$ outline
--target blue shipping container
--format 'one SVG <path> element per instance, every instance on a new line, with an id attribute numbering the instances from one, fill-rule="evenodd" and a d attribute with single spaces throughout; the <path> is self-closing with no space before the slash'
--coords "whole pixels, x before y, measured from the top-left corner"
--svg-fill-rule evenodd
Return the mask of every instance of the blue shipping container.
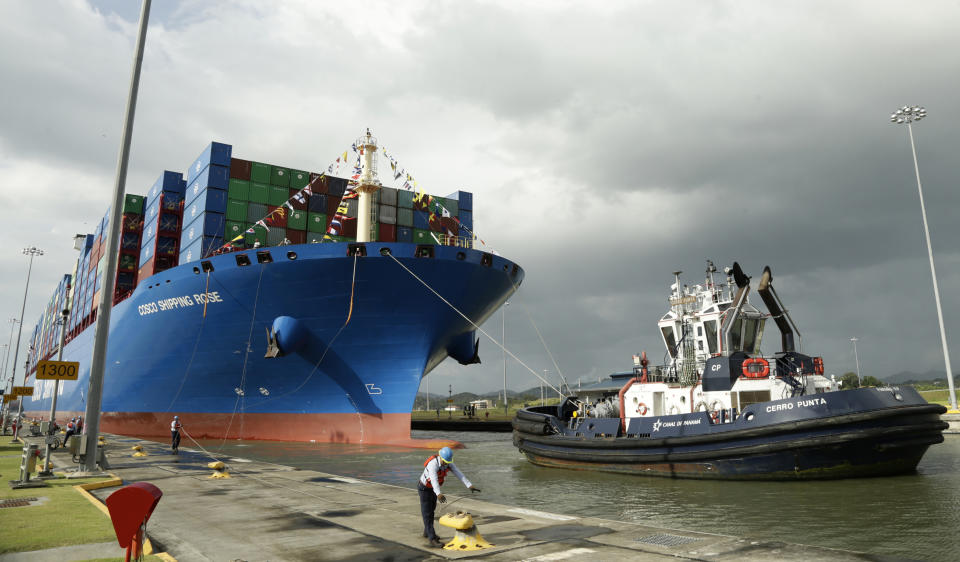
<path id="1" fill-rule="evenodd" d="M 424 211 L 419 211 L 413 210 L 413 227 L 417 229 L 429 230 L 429 214 Z"/>
<path id="2" fill-rule="evenodd" d="M 207 212 L 225 214 L 226 210 L 227 196 L 227 192 L 216 189 L 209 189 L 203 191 L 189 206 L 184 209 L 183 218 L 183 225 L 189 225 L 201 214 Z"/>
<path id="3" fill-rule="evenodd" d="M 187 206 L 206 189 L 211 188 L 227 190 L 229 186 L 229 180 L 230 168 L 228 167 L 211 164 L 193 179 L 188 186 L 185 198 Z"/>
<path id="4" fill-rule="evenodd" d="M 397 229 L 397 242 L 413 242 L 413 229 L 410 227 L 399 226 Z"/>
<path id="5" fill-rule="evenodd" d="M 223 239 L 219 236 L 203 236 L 197 238 L 187 247 L 182 247 L 179 257 L 179 264 L 181 265 L 202 259 L 210 253 L 223 245 Z"/>
<path id="6" fill-rule="evenodd" d="M 327 195 L 323 194 L 314 194 L 309 197 L 308 208 L 309 213 L 310 212 L 327 214 Z"/>
<path id="7" fill-rule="evenodd" d="M 215 142 L 207 146 L 197 159 L 193 163 L 188 171 L 186 180 L 188 184 L 192 183 L 195 178 L 208 166 L 212 164 L 229 168 L 231 163 L 232 149 L 231 145 Z"/>
<path id="8" fill-rule="evenodd" d="M 157 199 L 161 192 L 173 192 L 183 194 L 186 184 L 182 174 L 178 172 L 164 171 L 156 181 L 148 192 L 146 199 L 148 205 Z"/>
<path id="9" fill-rule="evenodd" d="M 471 192 L 461 191 L 457 191 L 458 208 L 461 210 L 465 210 L 472 211 L 472 204 L 473 198 Z"/>
<path id="10" fill-rule="evenodd" d="M 151 239 L 143 242 L 140 253 L 139 258 L 138 267 L 143 267 L 145 263 L 154 257 L 154 246 L 156 243 L 155 239 L 151 238 Z"/>
<path id="11" fill-rule="evenodd" d="M 180 247 L 185 248 L 199 236 L 222 236 L 225 226 L 225 215 L 214 213 L 205 213 L 198 217 L 190 224 L 185 226 L 182 230 L 180 238 Z"/>

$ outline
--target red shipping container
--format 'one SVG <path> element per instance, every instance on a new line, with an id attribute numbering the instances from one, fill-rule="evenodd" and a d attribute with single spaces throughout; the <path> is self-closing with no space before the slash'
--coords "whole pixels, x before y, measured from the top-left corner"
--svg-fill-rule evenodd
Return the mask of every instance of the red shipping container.
<path id="1" fill-rule="evenodd" d="M 456 219 L 449 217 L 441 217 L 440 221 L 441 221 L 442 230 L 445 234 L 449 234 L 456 235 L 459 231 L 459 225 Z"/>
<path id="2" fill-rule="evenodd" d="M 308 211 L 308 202 L 309 196 L 303 195 L 303 203 L 301 203 L 294 197 L 301 191 L 298 189 L 291 188 L 289 194 L 289 201 L 295 210 Z"/>
<path id="3" fill-rule="evenodd" d="M 357 230 L 357 219 L 345 219 L 341 221 L 342 227 L 340 232 L 340 236 L 351 238 L 356 238 Z"/>
<path id="4" fill-rule="evenodd" d="M 268 206 L 268 216 L 265 220 L 265 223 L 270 227 L 286 227 L 287 223 L 287 216 L 289 212 L 289 209 L 285 207 Z"/>
<path id="5" fill-rule="evenodd" d="M 328 193 L 328 179 L 326 176 L 316 173 L 310 173 L 310 186 L 313 194 L 324 194 Z"/>
<path id="6" fill-rule="evenodd" d="M 328 220 L 332 218 L 336 212 L 341 202 L 341 197 L 336 197 L 328 196 L 327 201 L 327 214 Z"/>
<path id="7" fill-rule="evenodd" d="M 306 231 L 297 231 L 288 229 L 286 232 L 286 238 L 293 244 L 306 244 Z"/>
<path id="8" fill-rule="evenodd" d="M 442 232 L 443 230 L 440 216 L 434 214 L 429 217 L 429 230 L 436 232 Z"/>
<path id="9" fill-rule="evenodd" d="M 246 180 L 250 180 L 251 170 L 252 166 L 251 162 L 242 159 L 232 158 L 230 166 L 230 177 L 235 179 Z"/>
<path id="10" fill-rule="evenodd" d="M 141 231 L 143 224 L 142 216 L 132 213 L 126 213 L 122 215 L 123 232 L 137 232 Z"/>
<path id="11" fill-rule="evenodd" d="M 137 276 L 137 280 L 141 281 L 154 274 L 155 257 L 152 257 L 140 267 Z"/>
<path id="12" fill-rule="evenodd" d="M 390 224 L 385 224 L 381 223 L 379 226 L 378 241 L 392 242 L 396 242 L 396 225 Z"/>

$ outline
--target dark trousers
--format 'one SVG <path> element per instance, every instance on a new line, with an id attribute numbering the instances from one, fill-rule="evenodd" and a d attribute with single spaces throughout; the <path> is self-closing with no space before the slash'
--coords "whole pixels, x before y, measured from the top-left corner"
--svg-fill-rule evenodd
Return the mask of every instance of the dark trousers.
<path id="1" fill-rule="evenodd" d="M 180 442 L 180 431 L 171 431 L 171 445 L 173 450 L 178 449 Z"/>
<path id="2" fill-rule="evenodd" d="M 437 497 L 433 489 L 429 488 L 418 482 L 418 488 L 422 518 L 423 518 L 424 528 L 423 534 L 430 540 L 437 538 L 434 528 L 434 516 L 437 503 Z"/>

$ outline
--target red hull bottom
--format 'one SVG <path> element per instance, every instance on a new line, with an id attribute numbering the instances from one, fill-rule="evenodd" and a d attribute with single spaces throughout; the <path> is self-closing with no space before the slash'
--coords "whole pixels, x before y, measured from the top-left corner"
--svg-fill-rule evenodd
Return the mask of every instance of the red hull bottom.
<path id="1" fill-rule="evenodd" d="M 232 439 L 380 445 L 433 449 L 445 446 L 462 447 L 461 443 L 451 440 L 412 439 L 410 435 L 410 414 L 384 414 L 377 416 L 361 414 L 330 414 L 248 413 L 234 415 L 218 413 L 143 412 L 133 413 L 104 412 L 101 417 L 101 432 L 131 436 L 169 438 L 173 415 L 179 415 L 186 435 L 195 439 Z M 58 412 L 58 422 L 63 426 L 71 417 L 82 416 L 84 412 Z M 48 412 L 24 412 L 27 417 L 46 419 Z"/>

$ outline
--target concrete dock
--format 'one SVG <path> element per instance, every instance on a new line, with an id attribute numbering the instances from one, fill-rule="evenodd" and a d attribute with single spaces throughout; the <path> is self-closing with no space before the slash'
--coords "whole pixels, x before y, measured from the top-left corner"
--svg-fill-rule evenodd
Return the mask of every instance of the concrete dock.
<path id="1" fill-rule="evenodd" d="M 831 549 L 682 530 L 658 528 L 631 523 L 542 512 L 517 506 L 501 505 L 450 493 L 447 506 L 438 505 L 438 514 L 459 511 L 471 512 L 481 535 L 495 547 L 477 551 L 453 551 L 428 547 L 422 533 L 417 490 L 238 458 L 222 458 L 229 468 L 231 479 L 210 479 L 209 457 L 201 451 L 187 448 L 175 457 L 160 443 L 107 435 L 110 470 L 125 482 L 148 481 L 159 487 L 164 495 L 146 528 L 154 546 L 181 561 L 232 560 L 389 560 L 393 561 L 462 559 L 551 561 L 560 560 L 666 560 L 677 558 L 695 560 L 876 560 L 875 556 Z M 71 466 L 66 454 L 60 451 L 53 456 L 58 470 Z M 106 488 L 90 492 L 102 501 L 118 488 Z M 438 525 L 436 529 L 444 541 L 453 537 L 454 530 Z M 133 459 L 131 446 L 139 444 L 149 456 Z"/>

